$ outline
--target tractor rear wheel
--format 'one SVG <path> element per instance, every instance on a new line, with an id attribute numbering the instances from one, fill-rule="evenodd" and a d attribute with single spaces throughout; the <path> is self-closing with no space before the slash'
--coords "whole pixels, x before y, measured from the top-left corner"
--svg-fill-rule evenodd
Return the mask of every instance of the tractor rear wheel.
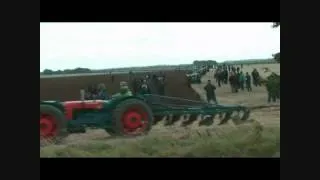
<path id="1" fill-rule="evenodd" d="M 66 119 L 64 113 L 57 108 L 53 106 L 49 105 L 40 105 L 40 144 L 42 144 L 41 140 L 43 143 L 54 142 L 66 136 L 67 135 L 66 128 Z"/>
<path id="2" fill-rule="evenodd" d="M 106 130 L 110 135 L 129 136 L 136 136 L 146 134 L 150 131 L 153 124 L 153 118 L 154 120 L 153 114 L 151 109 L 144 101 L 137 99 L 127 99 L 117 105 L 113 112 L 113 119 L 112 117 L 113 128 L 111 129 L 106 129 Z"/>

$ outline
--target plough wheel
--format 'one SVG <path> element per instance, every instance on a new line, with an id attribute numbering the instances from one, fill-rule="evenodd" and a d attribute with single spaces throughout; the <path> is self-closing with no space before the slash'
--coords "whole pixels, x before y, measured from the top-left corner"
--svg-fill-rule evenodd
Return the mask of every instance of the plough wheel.
<path id="1" fill-rule="evenodd" d="M 47 141 L 56 142 L 57 140 L 67 136 L 66 125 L 66 121 L 64 113 L 57 108 L 53 106 L 49 105 L 40 105 L 40 144 L 42 140 Z"/>
<path id="2" fill-rule="evenodd" d="M 144 134 L 147 134 L 151 129 L 151 127 L 153 123 L 153 119 L 154 119 L 152 111 L 148 105 L 145 102 L 138 99 L 127 99 L 117 105 L 113 112 L 113 116 L 112 120 L 113 124 L 113 128 L 112 131 L 114 132 L 113 135 L 126 136 L 136 136 Z"/>

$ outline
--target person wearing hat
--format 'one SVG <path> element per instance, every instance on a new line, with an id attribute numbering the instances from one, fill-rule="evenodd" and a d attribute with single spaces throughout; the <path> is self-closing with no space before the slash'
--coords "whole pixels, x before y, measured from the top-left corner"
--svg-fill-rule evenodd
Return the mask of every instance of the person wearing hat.
<path id="1" fill-rule="evenodd" d="M 127 96 L 131 96 L 133 95 L 131 91 L 128 86 L 127 82 L 123 81 L 121 82 L 120 83 L 120 92 L 113 95 L 112 98 Z"/>

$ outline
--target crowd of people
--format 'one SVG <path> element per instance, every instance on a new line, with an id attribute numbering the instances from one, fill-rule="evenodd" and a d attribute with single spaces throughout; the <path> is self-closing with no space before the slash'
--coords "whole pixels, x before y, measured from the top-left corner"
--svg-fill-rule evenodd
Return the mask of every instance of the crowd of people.
<path id="1" fill-rule="evenodd" d="M 253 69 L 252 73 L 247 72 L 243 73 L 242 69 L 243 69 L 242 65 L 239 67 L 228 65 L 224 65 L 216 68 L 214 74 L 214 78 L 219 88 L 220 86 L 230 84 L 231 89 L 231 93 L 238 93 L 239 90 L 251 92 L 252 90 L 252 83 L 255 87 L 265 85 L 267 89 L 268 93 L 268 102 L 276 102 L 277 99 L 280 99 L 280 78 L 277 74 L 273 73 L 266 79 L 262 79 L 257 69 Z M 121 95 L 137 95 L 150 94 L 165 95 L 166 78 L 164 73 L 154 74 L 147 73 L 145 76 L 137 76 L 131 72 L 129 74 L 129 82 L 120 81 L 120 93 L 110 96 L 107 92 L 106 86 L 102 83 L 95 86 L 89 86 L 85 91 L 85 99 L 90 100 L 99 99 L 104 100 Z M 209 79 L 207 84 L 204 88 L 209 103 L 218 103 L 215 92 L 217 88 Z M 111 76 L 112 84 L 114 81 L 114 76 Z"/>
<path id="2" fill-rule="evenodd" d="M 252 90 L 252 84 L 257 87 L 258 86 L 262 86 L 262 82 L 265 85 L 268 93 L 268 102 L 276 102 L 277 99 L 280 99 L 280 78 L 277 74 L 273 73 L 266 79 L 262 79 L 257 69 L 253 69 L 250 76 L 249 72 L 243 73 L 242 68 L 243 70 L 243 65 L 237 67 L 230 65 L 218 66 L 214 73 L 214 77 L 219 88 L 224 84 L 230 84 L 232 94 L 233 93 L 237 93 L 241 90 L 244 91 L 245 89 L 249 92 L 253 91 Z M 206 93 L 208 103 L 213 102 L 217 103 L 217 99 L 215 94 L 216 86 L 212 84 L 211 80 L 208 80 L 208 82 L 204 89 Z"/>
<path id="3" fill-rule="evenodd" d="M 133 94 L 150 94 L 165 95 L 165 87 L 166 83 L 165 82 L 166 78 L 164 73 L 154 74 L 147 73 L 144 77 L 137 77 L 134 75 L 130 75 L 129 82 L 131 82 L 130 86 L 132 90 Z"/>
<path id="4" fill-rule="evenodd" d="M 230 84 L 232 94 L 233 93 L 237 93 L 241 88 L 241 90 L 245 90 L 245 88 L 248 92 L 252 92 L 252 88 L 251 84 L 253 79 L 253 81 L 254 86 L 261 86 L 259 73 L 256 68 L 251 72 L 251 76 L 248 72 L 244 73 L 243 74 L 242 68 L 242 64 L 241 67 L 237 67 L 229 65 L 222 65 L 224 66 L 220 66 L 215 70 L 214 77 L 219 88 L 220 86 L 224 84 Z"/>
<path id="5" fill-rule="evenodd" d="M 134 76 L 136 75 L 130 72 L 129 75 L 129 82 L 125 82 L 125 81 L 120 82 L 120 94 L 123 94 L 123 92 L 128 93 L 134 95 L 152 94 L 165 95 L 165 77 L 164 73 L 161 73 L 157 75 L 155 74 L 151 74 L 149 73 L 142 77 Z M 106 88 L 105 84 L 101 83 L 97 85 L 92 85 L 88 86 L 85 90 L 85 99 L 88 100 L 106 100 L 111 98 L 117 96 L 117 94 L 113 95 L 109 95 Z M 114 80 L 114 76 L 111 76 L 111 81 L 113 84 Z"/>
<path id="6" fill-rule="evenodd" d="M 101 83 L 97 85 L 92 85 L 88 86 L 85 90 L 85 99 L 88 100 L 94 100 L 99 99 L 104 100 L 109 99 L 105 85 L 106 84 Z"/>

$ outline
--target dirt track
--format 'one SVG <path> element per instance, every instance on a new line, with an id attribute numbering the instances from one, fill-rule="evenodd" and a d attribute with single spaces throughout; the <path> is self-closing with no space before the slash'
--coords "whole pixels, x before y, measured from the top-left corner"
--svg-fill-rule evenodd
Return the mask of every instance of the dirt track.
<path id="1" fill-rule="evenodd" d="M 40 79 L 40 100 L 58 100 L 62 101 L 73 100 L 78 100 L 80 96 L 79 90 L 93 84 L 105 83 L 108 93 L 111 94 L 118 92 L 119 88 L 119 81 L 129 81 L 129 74 L 116 74 L 113 83 L 111 81 L 111 75 L 83 76 L 68 77 L 54 78 L 46 78 Z M 192 89 L 187 87 L 187 82 L 184 71 L 165 71 L 166 79 L 166 84 L 165 91 L 167 96 L 178 97 L 185 98 L 193 100 L 200 100 L 199 95 L 195 93 Z M 141 76 L 146 74 L 136 74 L 136 76 Z"/>

